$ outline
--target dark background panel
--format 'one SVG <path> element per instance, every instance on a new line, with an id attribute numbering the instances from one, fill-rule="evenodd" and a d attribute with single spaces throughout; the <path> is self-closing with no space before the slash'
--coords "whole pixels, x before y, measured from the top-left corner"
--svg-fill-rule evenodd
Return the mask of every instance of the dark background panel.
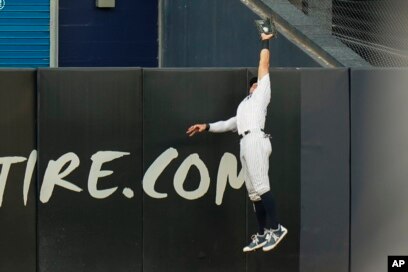
<path id="1" fill-rule="evenodd" d="M 351 204 L 351 272 L 385 271 L 387 266 L 387 255 L 407 255 L 408 249 L 408 237 L 406 233 L 408 226 L 408 196 L 407 178 L 408 174 L 408 156 L 407 149 L 408 129 L 407 122 L 408 110 L 407 106 L 408 96 L 407 88 L 408 84 L 408 70 L 377 70 L 351 69 L 351 145 L 352 149 L 351 166 Z"/>
<path id="2" fill-rule="evenodd" d="M 32 272 L 36 271 L 36 212 L 35 189 L 36 178 L 34 173 L 31 182 L 26 206 L 24 205 L 23 194 L 23 183 L 26 169 L 27 161 L 19 163 L 13 164 L 10 169 L 4 192 L 2 204 L 0 208 L 0 271 L 21 272 Z M 0 70 L 0 157 L 18 156 L 28 158 L 31 152 L 36 148 L 35 139 L 35 97 L 36 75 L 35 70 Z M 0 165 L 0 171 L 4 170 Z"/>
<path id="3" fill-rule="evenodd" d="M 349 259 L 349 216 L 350 180 L 349 173 L 350 145 L 349 84 L 348 70 L 344 69 L 329 70 L 319 69 L 301 69 L 301 208 L 300 272 L 313 271 L 348 271 Z"/>
<path id="4" fill-rule="evenodd" d="M 58 47 L 59 67 L 129 67 L 133 66 L 146 67 L 157 67 L 158 29 L 157 25 L 158 11 L 158 1 L 144 1 L 126 0 L 116 1 L 116 7 L 105 9 L 97 8 L 94 1 L 72 0 L 60 0 L 59 4 Z"/>
<path id="5" fill-rule="evenodd" d="M 53 70 L 39 70 L 39 175 L 42 181 L 49 160 L 57 160 L 63 153 L 74 152 L 80 159 L 80 165 L 66 179 L 84 190 L 78 193 L 56 186 L 49 202 L 39 204 L 39 272 L 66 271 L 142 271 L 142 192 L 140 184 L 142 177 L 142 89 L 141 69 L 65 69 Z M 99 178 L 98 189 L 104 189 L 118 186 L 118 190 L 106 199 L 95 199 L 89 193 L 87 185 L 91 162 L 91 156 L 98 151 L 112 151 L 131 152 L 129 155 L 104 164 L 101 169 L 115 171 L 111 176 Z M 125 187 L 134 191 L 134 197 L 130 199 L 121 194 Z"/>
<path id="6" fill-rule="evenodd" d="M 145 171 L 160 154 L 171 147 L 177 149 L 179 156 L 162 172 L 155 185 L 157 191 L 168 194 L 167 198 L 158 199 L 145 195 L 143 204 L 144 224 L 143 234 L 144 240 L 144 271 L 245 271 L 245 256 L 241 251 L 246 242 L 245 232 L 246 224 L 246 192 L 244 184 L 239 190 L 233 189 L 228 185 L 221 205 L 215 205 L 215 198 L 218 166 L 221 158 L 226 152 L 233 153 L 237 160 L 238 169 L 241 169 L 239 158 L 239 139 L 237 134 L 229 133 L 218 134 L 206 133 L 189 138 L 185 133 L 188 127 L 193 124 L 223 120 L 235 116 L 237 106 L 247 93 L 246 69 L 218 70 L 144 70 L 144 167 Z M 196 152 L 208 169 L 211 182 L 208 192 L 201 198 L 194 200 L 187 200 L 178 195 L 173 186 L 174 174 L 186 157 Z M 187 191 L 197 189 L 200 178 L 197 170 L 193 167 L 187 176 L 184 187 Z"/>
<path id="7" fill-rule="evenodd" d="M 271 90 L 271 101 L 268 107 L 268 113 L 265 126 L 265 131 L 271 135 L 272 150 L 269 173 L 271 189 L 276 201 L 278 217 L 279 222 L 288 229 L 288 234 L 278 247 L 267 253 L 259 250 L 253 254 L 248 255 L 248 271 L 299 271 L 300 193 L 300 79 L 300 72 L 296 70 L 276 69 L 270 70 Z M 247 238 L 257 231 L 256 219 L 251 202 L 248 200 L 248 229 Z M 250 69 L 248 75 L 249 78 L 256 74 L 256 70 Z"/>
<path id="8" fill-rule="evenodd" d="M 201 1 L 179 0 L 160 0 L 163 6 L 160 11 L 161 21 L 161 46 L 160 50 L 161 60 L 161 66 L 166 67 L 251 67 L 258 65 L 259 53 L 261 46 L 254 22 L 259 17 L 240 1 L 232 0 L 213 0 Z M 318 63 L 309 56 L 305 52 L 282 35 L 278 35 L 271 44 L 271 67 L 321 67 Z"/>

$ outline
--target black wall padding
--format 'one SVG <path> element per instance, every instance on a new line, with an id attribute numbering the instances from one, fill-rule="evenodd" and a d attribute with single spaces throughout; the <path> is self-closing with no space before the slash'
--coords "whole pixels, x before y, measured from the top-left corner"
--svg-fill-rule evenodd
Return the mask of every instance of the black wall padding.
<path id="1" fill-rule="evenodd" d="M 190 138 L 185 133 L 189 125 L 228 119 L 236 114 L 237 107 L 248 91 L 247 80 L 255 73 L 256 69 L 151 69 L 127 68 L 85 69 L 71 68 L 67 69 L 41 69 L 37 71 L 37 99 L 36 94 L 36 72 L 32 70 L 1 70 L 0 75 L 0 158 L 22 156 L 22 161 L 11 166 L 0 209 L 0 271 L 14 272 L 129 271 L 203 271 L 282 271 L 287 272 L 348 271 L 351 256 L 351 271 L 373 271 L 386 265 L 386 255 L 406 255 L 408 241 L 401 235 L 408 227 L 408 221 L 402 215 L 407 212 L 405 166 L 408 160 L 404 147 L 408 132 L 405 128 L 408 78 L 406 71 L 383 71 L 351 70 L 351 92 L 349 96 L 349 69 L 274 69 L 270 71 L 272 95 L 265 130 L 272 135 L 273 151 L 270 160 L 270 186 L 276 199 L 279 222 L 290 230 L 287 237 L 273 252 L 242 254 L 242 249 L 257 230 L 255 216 L 244 185 L 237 183 L 237 175 L 241 168 L 239 156 L 239 136 L 235 133 L 203 133 Z M 24 207 L 23 184 L 28 156 L 37 148 L 39 156 L 28 193 L 28 203 Z M 350 133 L 352 151 L 350 168 Z M 351 245 L 349 229 L 351 223 Z"/>
<path id="2" fill-rule="evenodd" d="M 301 201 L 302 210 L 301 215 L 300 272 L 323 271 L 339 272 L 348 271 L 349 257 L 349 202 L 350 194 L 349 177 L 350 169 L 349 164 L 350 128 L 348 69 L 302 69 L 301 75 Z"/>
<path id="3" fill-rule="evenodd" d="M 276 200 L 279 222 L 289 230 L 288 234 L 278 247 L 272 251 L 264 253 L 261 249 L 253 254 L 248 255 L 248 271 L 299 271 L 299 246 L 300 214 L 300 72 L 296 70 L 284 69 L 271 69 L 270 73 L 271 87 L 271 99 L 268 109 L 265 130 L 267 133 L 271 134 L 272 152 L 270 159 L 269 178 L 270 178 L 271 190 Z M 256 218 L 250 201 L 248 201 L 248 222 L 247 239 L 252 234 L 257 232 Z M 248 75 L 249 79 L 256 74 L 256 70 L 250 69 Z"/>
<path id="4" fill-rule="evenodd" d="M 408 97 L 408 70 L 381 70 L 351 69 L 351 126 L 352 130 L 351 137 L 352 156 L 351 165 L 352 204 L 351 209 L 351 272 L 385 271 L 387 266 L 387 255 L 407 255 L 408 249 L 408 235 L 406 235 L 408 227 L 408 188 L 407 184 L 408 170 L 408 154 L 407 150 L 408 128 L 407 123 L 408 109 L 407 105 Z"/>
<path id="5" fill-rule="evenodd" d="M 135 69 L 52 69 L 39 70 L 39 171 L 40 175 L 39 234 L 39 272 L 70 271 L 142 271 L 142 192 L 141 188 L 142 168 L 142 71 Z M 50 171 L 50 160 L 57 160 L 68 152 L 76 153 L 66 156 L 78 157 L 81 164 L 63 179 L 81 188 L 83 192 L 75 192 L 57 185 L 48 201 L 46 191 L 51 187 L 43 182 L 46 170 Z M 101 190 L 118 187 L 112 195 L 99 199 L 95 193 L 91 194 L 88 188 L 88 180 L 92 163 L 91 157 L 99 151 L 129 152 L 130 154 L 105 163 L 101 167 L 102 171 L 113 170 L 112 174 L 104 177 L 100 177 L 96 189 Z M 60 172 L 66 172 L 77 165 L 69 161 Z"/>
<path id="6" fill-rule="evenodd" d="M 246 191 L 243 186 L 238 191 L 227 185 L 221 206 L 215 203 L 216 198 L 217 176 L 220 160 L 227 152 L 237 159 L 238 170 L 241 169 L 239 159 L 239 137 L 232 133 L 217 134 L 205 133 L 190 138 L 184 133 L 191 124 L 225 120 L 235 115 L 237 106 L 247 93 L 246 69 L 210 70 L 165 70 L 144 70 L 144 172 L 156 158 L 169 148 L 174 148 L 178 153 L 178 157 L 173 160 L 158 178 L 155 187 L 156 191 L 167 194 L 167 197 L 158 199 L 144 194 L 143 203 L 144 271 L 178 271 L 245 271 L 246 259 L 242 251 L 247 238 L 245 234 L 246 223 Z M 208 174 L 211 181 L 207 192 L 200 198 L 193 200 L 184 199 L 174 188 L 173 181 L 176 172 L 187 157 L 196 153 L 208 169 Z M 184 191 L 193 191 L 200 187 L 200 174 L 194 165 L 188 173 L 184 183 Z"/>
<path id="7" fill-rule="evenodd" d="M 2 199 L 0 207 L 0 271 L 15 272 L 36 272 L 36 209 L 35 186 L 36 179 L 35 170 L 29 180 L 31 181 L 27 196 L 27 202 L 25 207 L 23 194 L 24 190 L 24 182 L 27 162 L 24 158 L 28 159 L 32 151 L 36 149 L 35 138 L 35 97 L 36 75 L 35 70 L 0 70 L 0 158 L 3 166 L 0 165 L 0 170 L 5 178 L 5 164 L 6 157 L 24 157 L 17 160 L 21 162 L 11 164 L 7 179 L 3 181 L 3 193 L 0 197 Z"/>

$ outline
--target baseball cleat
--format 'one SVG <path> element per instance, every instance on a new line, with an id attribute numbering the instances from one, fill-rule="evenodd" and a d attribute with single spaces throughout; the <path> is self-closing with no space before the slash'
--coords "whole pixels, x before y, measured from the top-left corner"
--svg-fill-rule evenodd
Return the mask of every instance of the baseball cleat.
<path id="1" fill-rule="evenodd" d="M 267 237 L 267 233 L 266 232 L 262 235 L 256 234 L 251 236 L 252 241 L 251 241 L 249 245 L 243 248 L 243 252 L 248 252 L 253 251 L 264 246 L 267 242 L 266 237 Z"/>
<path id="2" fill-rule="evenodd" d="M 288 230 L 284 227 L 281 225 L 280 224 L 277 230 L 268 230 L 266 241 L 265 245 L 263 247 L 263 251 L 268 251 L 274 249 L 282 240 L 286 235 L 288 232 Z"/>

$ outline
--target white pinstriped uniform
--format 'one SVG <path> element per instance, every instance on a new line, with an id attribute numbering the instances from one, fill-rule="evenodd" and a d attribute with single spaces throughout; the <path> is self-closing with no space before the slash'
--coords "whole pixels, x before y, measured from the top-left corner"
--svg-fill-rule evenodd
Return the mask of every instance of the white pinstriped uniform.
<path id="1" fill-rule="evenodd" d="M 251 132 L 242 138 L 240 142 L 240 157 L 244 174 L 245 182 L 249 196 L 252 201 L 257 201 L 261 200 L 260 196 L 270 190 L 270 186 L 268 174 L 269 166 L 269 157 L 272 151 L 272 147 L 269 138 L 262 131 L 264 128 L 267 111 L 267 107 L 270 101 L 271 95 L 270 82 L 269 73 L 258 80 L 258 85 L 251 95 L 245 98 L 238 107 L 236 116 L 224 121 L 215 122 L 210 124 L 209 132 L 219 133 L 229 131 L 236 131 L 241 135 L 246 131 L 250 130 Z"/>

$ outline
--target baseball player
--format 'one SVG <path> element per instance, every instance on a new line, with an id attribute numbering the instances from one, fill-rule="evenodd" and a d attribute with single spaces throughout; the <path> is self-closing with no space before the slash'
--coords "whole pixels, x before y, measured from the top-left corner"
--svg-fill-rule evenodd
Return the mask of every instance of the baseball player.
<path id="1" fill-rule="evenodd" d="M 249 197 L 253 204 L 259 228 L 258 233 L 252 235 L 250 243 L 242 249 L 245 252 L 250 252 L 262 247 L 264 251 L 268 251 L 276 247 L 288 232 L 286 228 L 279 224 L 277 220 L 275 204 L 274 198 L 270 190 L 270 186 L 268 174 L 269 164 L 269 157 L 272 151 L 272 147 L 268 135 L 263 132 L 265 124 L 267 109 L 271 96 L 269 69 L 269 62 L 270 56 L 269 45 L 269 41 L 274 34 L 261 33 L 262 46 L 258 71 L 258 77 L 250 80 L 250 84 L 249 95 L 239 104 L 236 115 L 228 120 L 207 124 L 196 124 L 190 127 L 186 132 L 189 136 L 206 131 L 216 133 L 220 133 L 230 131 L 238 132 L 241 138 L 240 143 L 240 156 L 245 182 Z M 267 226 L 267 216 L 270 219 Z"/>

